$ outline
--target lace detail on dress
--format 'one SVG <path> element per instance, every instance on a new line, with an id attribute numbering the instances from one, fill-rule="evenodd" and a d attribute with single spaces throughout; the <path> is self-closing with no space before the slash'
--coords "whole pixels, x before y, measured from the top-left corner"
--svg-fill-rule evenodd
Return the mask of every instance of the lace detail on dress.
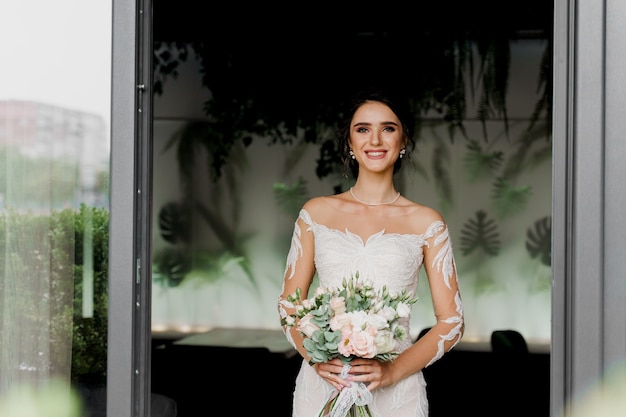
<path id="1" fill-rule="evenodd" d="M 287 257 L 285 271 L 285 276 L 287 276 L 287 272 L 290 271 L 288 279 L 292 278 L 295 272 L 295 265 L 298 259 L 302 255 L 301 230 L 297 222 L 295 224 L 290 247 Z M 295 305 L 286 299 L 279 296 L 278 303 L 278 309 L 280 318 L 283 319 L 288 316 L 286 309 L 293 309 Z M 282 326 L 283 331 L 289 343 L 295 348 L 297 348 L 292 336 L 291 331 L 295 331 L 294 329 L 290 329 L 285 326 Z M 284 288 L 284 280 L 283 282 L 283 290 Z"/>
<path id="2" fill-rule="evenodd" d="M 349 230 L 341 231 L 314 222 L 307 211 L 302 209 L 299 217 L 309 226 L 307 230 L 313 231 L 316 251 L 315 256 L 315 264 L 319 280 L 319 285 L 331 287 L 341 285 L 343 278 L 348 278 L 358 272 L 361 278 L 370 281 L 375 287 L 379 288 L 385 285 L 391 290 L 396 291 L 407 290 L 411 296 L 415 296 L 418 280 L 418 275 L 423 259 L 423 248 L 426 244 L 427 235 L 387 233 L 382 230 L 370 236 L 364 242 L 359 235 L 353 233 Z M 434 230 L 439 226 L 433 225 L 428 231 Z M 294 258 L 290 258 L 290 262 L 295 262 Z M 442 227 L 442 222 L 436 222 Z"/>
<path id="3" fill-rule="evenodd" d="M 455 268 L 451 245 L 449 238 L 449 233 L 447 227 L 435 240 L 434 246 L 437 246 L 443 242 L 443 245 L 438 252 L 433 262 L 433 266 L 435 266 L 438 271 L 442 272 L 446 286 L 451 289 L 450 283 L 449 281 Z"/>
<path id="4" fill-rule="evenodd" d="M 290 249 L 287 256 L 285 275 L 291 267 L 291 272 L 288 278 L 291 279 L 295 272 L 295 266 L 297 259 L 301 256 L 302 252 L 301 235 L 301 230 L 299 226 L 296 221 L 291 241 Z"/>
<path id="5" fill-rule="evenodd" d="M 435 240 L 434 246 L 442 245 L 433 260 L 432 266 L 442 273 L 445 285 L 448 289 L 452 289 L 450 283 L 450 279 L 456 268 L 447 227 Z M 463 318 L 462 303 L 459 292 L 457 291 L 454 298 L 455 302 L 457 315 L 445 319 L 441 321 L 448 324 L 457 324 L 446 334 L 440 335 L 440 339 L 438 346 L 437 354 L 428 362 L 427 367 L 442 357 L 446 351 L 445 342 L 456 339 L 449 349 L 453 348 L 461 340 L 461 329 L 463 325 Z"/>
<path id="6" fill-rule="evenodd" d="M 457 290 L 455 297 L 456 310 L 458 314 L 441 321 L 448 324 L 456 324 L 446 335 L 439 335 L 440 339 L 438 343 L 438 349 L 436 355 L 430 360 L 426 366 L 427 367 L 434 363 L 444 355 L 446 351 L 445 344 L 446 341 L 451 341 L 457 338 L 448 350 L 456 346 L 461 339 L 461 329 L 463 325 L 463 319 L 462 304 L 459 293 Z"/>
<path id="7" fill-rule="evenodd" d="M 286 299 L 279 297 L 278 302 L 279 317 L 282 319 L 286 318 L 288 314 L 285 308 L 293 309 L 294 307 L 293 303 L 292 303 Z M 296 349 L 296 345 L 291 333 L 291 331 L 295 331 L 294 329 L 286 326 L 282 326 L 283 333 L 286 337 L 287 341 Z"/>

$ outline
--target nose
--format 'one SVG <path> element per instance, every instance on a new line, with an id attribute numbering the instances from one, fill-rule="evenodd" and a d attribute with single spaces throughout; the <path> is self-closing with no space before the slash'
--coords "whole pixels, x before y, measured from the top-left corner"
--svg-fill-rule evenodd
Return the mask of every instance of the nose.
<path id="1" fill-rule="evenodd" d="M 375 145 L 378 144 L 382 143 L 380 136 L 380 132 L 376 131 L 374 131 L 370 139 L 371 143 Z"/>

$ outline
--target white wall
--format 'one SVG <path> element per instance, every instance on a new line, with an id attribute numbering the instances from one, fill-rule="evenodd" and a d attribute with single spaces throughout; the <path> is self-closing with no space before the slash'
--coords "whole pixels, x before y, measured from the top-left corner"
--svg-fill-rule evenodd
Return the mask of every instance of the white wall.
<path id="1" fill-rule="evenodd" d="M 494 258 L 476 255 L 464 257 L 459 250 L 462 226 L 478 209 L 486 209 L 496 218 L 490 198 L 492 178 L 475 182 L 468 177 L 463 160 L 467 144 L 459 137 L 450 142 L 446 126 L 434 120 L 422 130 L 413 162 L 431 176 L 420 175 L 421 170 L 404 167 L 399 187 L 408 198 L 441 210 L 450 226 L 458 266 L 467 324 L 465 342 L 485 343 L 494 329 L 510 328 L 519 330 L 529 341 L 547 345 L 550 340 L 550 268 L 529 257 L 525 248 L 526 230 L 533 221 L 551 213 L 551 163 L 549 158 L 528 169 L 516 180 L 516 185 L 529 185 L 532 189 L 531 201 L 521 212 L 498 220 L 502 243 L 500 255 Z M 239 235 L 250 235 L 245 244 L 257 286 L 252 285 L 235 261 L 226 264 L 217 275 L 199 271 L 181 287 L 164 289 L 156 284 L 153 289 L 153 330 L 202 331 L 212 327 L 278 328 L 276 305 L 294 218 L 278 209 L 272 193 L 272 183 L 279 181 L 291 184 L 300 176 L 306 177 L 310 195 L 331 194 L 333 180 L 320 181 L 313 175 L 318 150 L 311 147 L 295 171 L 284 175 L 282 162 L 293 147 L 268 145 L 260 138 L 242 153 L 249 165 L 236 173 L 242 214 L 241 221 L 235 225 Z M 155 97 L 154 120 L 154 252 L 168 246 L 159 236 L 156 214 L 163 203 L 180 198 L 179 183 L 174 152 L 160 152 L 168 139 L 186 120 L 202 118 L 202 104 L 211 95 L 202 86 L 195 64 L 191 62 L 182 67 L 178 79 L 166 81 L 163 96 Z M 541 41 L 513 41 L 508 105 L 511 131 L 506 137 L 502 121 L 489 122 L 490 150 L 501 150 L 509 155 L 526 127 L 538 96 L 539 63 L 544 46 Z M 443 203 L 432 176 L 432 155 L 440 145 L 450 154 L 446 167 L 452 179 L 452 205 Z M 419 303 L 415 306 L 413 324 L 415 333 L 432 324 L 433 318 L 425 279 L 421 282 Z M 224 185 L 210 185 L 203 170 L 198 173 L 197 190 L 208 205 L 213 197 L 223 191 Z M 482 138 L 481 126 L 477 121 L 467 120 L 469 137 Z M 226 203 L 225 222 L 231 222 Z"/>

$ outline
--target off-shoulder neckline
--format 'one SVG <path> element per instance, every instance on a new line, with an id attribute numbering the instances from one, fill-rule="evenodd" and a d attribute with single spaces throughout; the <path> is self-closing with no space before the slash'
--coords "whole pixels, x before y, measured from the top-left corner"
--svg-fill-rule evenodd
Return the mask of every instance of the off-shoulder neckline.
<path id="1" fill-rule="evenodd" d="M 343 230 L 336 228 L 330 227 L 321 223 L 319 223 L 313 220 L 309 212 L 305 208 L 301 209 L 298 217 L 303 219 L 304 222 L 309 225 L 314 226 L 322 227 L 328 230 L 343 234 L 349 236 L 355 236 L 360 238 L 362 242 L 367 242 L 372 238 L 378 236 L 390 236 L 413 237 L 420 239 L 426 239 L 433 236 L 439 229 L 447 227 L 442 220 L 434 220 L 428 227 L 425 232 L 420 234 L 412 233 L 386 232 L 385 229 L 373 233 L 365 239 L 361 236 L 351 231 L 347 228 Z"/>

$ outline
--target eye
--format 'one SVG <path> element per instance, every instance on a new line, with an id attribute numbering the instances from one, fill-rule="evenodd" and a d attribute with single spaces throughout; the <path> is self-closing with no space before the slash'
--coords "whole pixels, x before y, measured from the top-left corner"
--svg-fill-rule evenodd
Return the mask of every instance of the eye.
<path id="1" fill-rule="evenodd" d="M 393 126 L 386 126 L 382 129 L 385 131 L 390 132 L 395 132 L 396 130 L 397 129 Z"/>
<path id="2" fill-rule="evenodd" d="M 367 128 L 363 127 L 358 127 L 356 131 L 359 133 L 365 133 L 369 130 Z"/>

